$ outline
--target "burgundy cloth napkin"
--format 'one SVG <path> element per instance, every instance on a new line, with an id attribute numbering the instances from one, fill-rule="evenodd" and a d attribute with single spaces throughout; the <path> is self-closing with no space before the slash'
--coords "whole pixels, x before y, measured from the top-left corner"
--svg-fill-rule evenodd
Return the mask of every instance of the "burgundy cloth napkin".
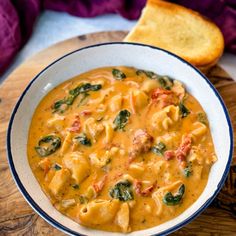
<path id="1" fill-rule="evenodd" d="M 98 15 L 109 13 L 117 13 L 130 20 L 137 19 L 140 15 L 141 11 L 147 0 L 0 0 L 0 74 L 4 72 L 22 46 L 26 43 L 32 32 L 34 24 L 40 12 L 46 9 L 66 12 L 73 15 L 81 17 L 94 17 Z M 169 0 L 195 10 L 212 19 L 221 29 L 225 38 L 226 50 L 236 54 L 236 0 Z"/>

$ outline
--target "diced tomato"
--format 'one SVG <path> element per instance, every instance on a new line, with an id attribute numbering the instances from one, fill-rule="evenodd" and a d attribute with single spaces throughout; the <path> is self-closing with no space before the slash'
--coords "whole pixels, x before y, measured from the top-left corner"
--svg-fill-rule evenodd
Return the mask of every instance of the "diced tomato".
<path id="1" fill-rule="evenodd" d="M 189 153 L 191 149 L 191 146 L 192 142 L 191 137 L 187 136 L 185 136 L 181 144 L 178 149 L 177 149 L 175 154 L 176 154 L 177 159 L 182 162 L 182 161 L 186 161 L 186 158 Z"/>
<path id="2" fill-rule="evenodd" d="M 82 116 L 87 116 L 92 114 L 92 111 L 88 110 L 85 110 L 80 113 Z"/>
<path id="3" fill-rule="evenodd" d="M 141 191 L 142 183 L 141 181 L 135 180 L 134 182 L 134 186 L 135 192 L 139 195 L 141 195 Z"/>
<path id="4" fill-rule="evenodd" d="M 130 152 L 129 154 L 128 163 L 129 164 L 130 164 L 135 160 L 135 156 Z"/>
<path id="5" fill-rule="evenodd" d="M 146 197 L 147 196 L 151 194 L 155 186 L 153 185 L 152 185 L 148 187 L 141 192 L 141 195 Z"/>
<path id="6" fill-rule="evenodd" d="M 81 124 L 79 115 L 76 115 L 75 119 L 72 124 L 70 128 L 67 129 L 71 132 L 79 132 L 81 128 Z"/>
<path id="7" fill-rule="evenodd" d="M 169 150 L 164 152 L 164 156 L 165 160 L 169 161 L 170 160 L 174 158 L 175 156 L 175 152 L 173 150 Z"/>
<path id="8" fill-rule="evenodd" d="M 93 184 L 93 187 L 96 193 L 102 192 L 101 191 L 103 188 L 105 184 L 107 177 L 107 175 L 105 175 L 101 180 L 96 183 Z"/>
<path id="9" fill-rule="evenodd" d="M 134 183 L 134 187 L 136 194 L 146 197 L 151 194 L 151 193 L 154 189 L 156 185 L 156 182 L 150 186 L 143 190 L 142 189 L 142 182 L 137 180 L 135 180 Z"/>

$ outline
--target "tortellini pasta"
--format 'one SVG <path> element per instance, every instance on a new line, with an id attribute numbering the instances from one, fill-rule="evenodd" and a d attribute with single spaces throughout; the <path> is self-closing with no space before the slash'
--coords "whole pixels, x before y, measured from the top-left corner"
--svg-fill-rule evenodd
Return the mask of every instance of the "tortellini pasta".
<path id="1" fill-rule="evenodd" d="M 104 124 L 105 128 L 105 140 L 104 140 L 106 144 L 111 143 L 112 139 L 114 135 L 114 130 L 111 123 L 109 122 L 107 122 Z"/>
<path id="2" fill-rule="evenodd" d="M 116 112 L 120 110 L 122 105 L 122 101 L 123 97 L 122 99 L 122 94 L 119 94 L 111 98 L 110 104 L 109 105 L 110 109 L 112 112 Z"/>
<path id="3" fill-rule="evenodd" d="M 207 132 L 207 128 L 205 124 L 202 123 L 197 121 L 197 123 L 196 121 L 193 125 L 193 129 L 191 133 L 193 136 L 193 137 L 195 140 L 203 138 L 203 137 L 206 133 Z"/>
<path id="4" fill-rule="evenodd" d="M 167 163 L 163 160 L 157 160 L 159 161 L 151 162 L 148 164 L 149 169 L 151 169 L 155 176 L 161 176 L 164 172 L 166 169 Z"/>
<path id="5" fill-rule="evenodd" d="M 64 155 L 69 148 L 72 143 L 72 134 L 71 132 L 67 132 L 64 140 L 62 144 L 61 150 L 61 154 Z"/>
<path id="6" fill-rule="evenodd" d="M 152 117 L 152 120 L 151 120 L 153 128 L 157 129 L 158 130 L 168 130 L 170 126 L 171 126 L 179 120 L 179 107 L 172 105 L 171 105 L 164 108 L 160 111 L 156 112 Z"/>
<path id="7" fill-rule="evenodd" d="M 96 142 L 96 138 L 104 131 L 104 127 L 101 123 L 97 123 L 94 118 L 90 117 L 92 118 L 88 118 L 84 123 L 84 132 L 93 139 L 93 142 Z"/>
<path id="8" fill-rule="evenodd" d="M 131 91 L 131 92 L 134 99 L 134 103 L 137 110 L 139 110 L 147 106 L 149 99 L 149 97 L 145 94 L 147 93 L 145 93 L 140 90 L 135 90 Z"/>
<path id="9" fill-rule="evenodd" d="M 112 222 L 115 217 L 120 205 L 119 201 L 115 199 L 116 200 L 94 200 L 87 204 L 87 205 L 82 207 L 79 212 L 78 216 L 82 224 L 89 226 L 94 225 L 104 224 L 107 223 Z"/>
<path id="10" fill-rule="evenodd" d="M 129 207 L 128 203 L 123 203 L 120 208 L 117 214 L 116 218 L 116 222 L 120 227 L 124 233 L 128 232 L 129 230 L 129 222 L 130 218 L 129 213 Z"/>
<path id="11" fill-rule="evenodd" d="M 156 87 L 157 89 L 158 83 L 156 80 L 145 80 L 142 85 L 141 90 L 147 93 L 148 93 L 155 89 Z"/>
<path id="12" fill-rule="evenodd" d="M 55 114 L 53 118 L 52 118 L 47 121 L 47 126 L 51 128 L 52 127 L 53 127 L 58 131 L 63 131 L 65 127 L 65 117 L 63 116 L 61 116 L 57 114 Z"/>
<path id="13" fill-rule="evenodd" d="M 71 170 L 72 176 L 72 178 L 77 182 L 75 183 L 79 184 L 89 175 L 90 171 L 90 166 L 89 162 L 86 157 L 82 154 L 78 152 L 73 152 L 68 154 L 63 157 L 63 162 L 66 167 L 70 170 Z"/>
<path id="14" fill-rule="evenodd" d="M 129 166 L 129 172 L 130 172 L 132 176 L 137 177 L 139 177 L 145 170 L 145 168 L 144 163 L 131 163 Z"/>
<path id="15" fill-rule="evenodd" d="M 60 193 L 61 195 L 65 190 L 65 186 L 66 184 L 69 180 L 71 174 L 69 170 L 64 168 L 56 172 L 52 179 L 49 185 L 49 188 L 52 194 L 56 197 L 60 197 Z"/>
<path id="16" fill-rule="evenodd" d="M 164 205 L 162 203 L 163 196 L 168 192 L 170 192 L 182 184 L 182 182 L 181 181 L 177 181 L 164 187 L 159 188 L 159 189 L 152 194 L 152 198 L 153 198 L 156 204 L 157 209 L 156 214 L 157 216 L 161 216 L 159 215 L 163 214 L 164 210 L 163 211 Z"/>
<path id="17" fill-rule="evenodd" d="M 161 142 L 166 143 L 164 144 L 170 148 L 175 147 L 179 141 L 181 136 L 179 132 L 173 131 L 174 132 L 169 132 L 165 134 L 162 136 L 158 136 L 155 141 L 157 143 Z"/>

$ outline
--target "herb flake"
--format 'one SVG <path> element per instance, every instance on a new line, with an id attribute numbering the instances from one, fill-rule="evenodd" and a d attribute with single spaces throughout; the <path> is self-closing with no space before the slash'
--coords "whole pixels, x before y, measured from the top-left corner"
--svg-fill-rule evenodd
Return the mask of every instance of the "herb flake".
<path id="1" fill-rule="evenodd" d="M 190 167 L 186 167 L 184 170 L 184 176 L 188 178 L 189 177 L 192 175 L 192 171 Z"/>
<path id="2" fill-rule="evenodd" d="M 191 176 L 193 171 L 192 168 L 192 162 L 189 162 L 186 168 L 184 168 L 183 173 L 186 178 L 190 177 Z"/>

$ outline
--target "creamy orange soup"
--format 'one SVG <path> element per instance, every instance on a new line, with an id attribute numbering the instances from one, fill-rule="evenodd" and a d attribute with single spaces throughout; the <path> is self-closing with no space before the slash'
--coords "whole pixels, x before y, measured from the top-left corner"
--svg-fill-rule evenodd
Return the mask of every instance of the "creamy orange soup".
<path id="1" fill-rule="evenodd" d="M 149 228 L 160 224 L 174 218 L 183 212 L 197 200 L 206 185 L 211 166 L 217 160 L 206 115 L 198 101 L 186 91 L 182 83 L 167 76 L 161 76 L 151 72 L 128 67 L 107 67 L 93 70 L 78 76 L 61 84 L 48 93 L 39 104 L 33 116 L 28 138 L 28 159 L 32 170 L 43 190 L 53 204 L 59 211 L 80 224 L 89 227 L 109 231 L 127 232 Z"/>

